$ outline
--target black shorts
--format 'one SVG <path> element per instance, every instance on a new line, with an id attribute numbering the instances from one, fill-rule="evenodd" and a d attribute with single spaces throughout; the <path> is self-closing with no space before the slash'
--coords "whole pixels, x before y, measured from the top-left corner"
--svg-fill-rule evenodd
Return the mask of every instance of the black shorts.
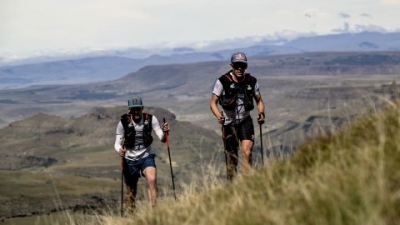
<path id="1" fill-rule="evenodd" d="M 234 146 L 238 146 L 240 144 L 236 141 L 249 140 L 254 141 L 254 129 L 253 122 L 251 116 L 248 116 L 238 124 L 237 125 L 233 125 L 229 124 L 223 126 L 223 137 L 226 151 L 227 150 L 233 150 Z"/>

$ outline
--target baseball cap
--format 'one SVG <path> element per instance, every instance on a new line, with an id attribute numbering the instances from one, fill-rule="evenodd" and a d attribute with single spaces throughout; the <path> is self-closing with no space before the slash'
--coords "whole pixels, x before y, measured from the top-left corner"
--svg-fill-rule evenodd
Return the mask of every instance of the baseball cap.
<path id="1" fill-rule="evenodd" d="M 235 52 L 237 53 L 233 53 L 231 57 L 231 63 L 243 63 L 247 64 L 247 59 L 246 55 L 242 52 Z"/>
<path id="2" fill-rule="evenodd" d="M 128 99 L 128 107 L 131 108 L 139 107 L 143 107 L 143 102 L 141 98 L 137 96 L 135 96 L 130 99 Z"/>

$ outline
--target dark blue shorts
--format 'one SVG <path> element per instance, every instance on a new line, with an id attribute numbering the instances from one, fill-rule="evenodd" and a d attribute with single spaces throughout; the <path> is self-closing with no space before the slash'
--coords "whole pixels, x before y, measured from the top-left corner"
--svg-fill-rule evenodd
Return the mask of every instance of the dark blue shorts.
<path id="1" fill-rule="evenodd" d="M 131 185 L 135 185 L 140 177 L 143 176 L 143 171 L 148 167 L 152 167 L 156 168 L 155 159 L 155 154 L 150 154 L 150 155 L 144 158 L 135 161 L 124 159 L 124 176 L 126 184 Z"/>

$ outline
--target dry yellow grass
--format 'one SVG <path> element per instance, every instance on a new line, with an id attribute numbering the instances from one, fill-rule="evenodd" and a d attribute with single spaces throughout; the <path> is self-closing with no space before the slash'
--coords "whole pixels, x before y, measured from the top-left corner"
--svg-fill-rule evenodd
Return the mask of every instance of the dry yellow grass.
<path id="1" fill-rule="evenodd" d="M 70 224 L 103 224 L 107 225 L 148 224 L 194 224 L 198 225 L 227 224 L 294 224 L 350 224 L 396 224 L 400 219 L 400 138 L 400 107 L 395 102 L 382 111 L 363 117 L 338 132 L 315 138 L 301 145 L 292 157 L 277 159 L 268 159 L 265 168 L 256 168 L 247 176 L 240 176 L 230 184 L 218 176 L 221 173 L 214 164 L 199 169 L 204 172 L 201 177 L 193 176 L 191 184 L 185 186 L 178 194 L 178 201 L 174 200 L 169 190 L 161 188 L 160 192 L 169 197 L 160 198 L 156 209 L 151 209 L 146 201 L 140 202 L 136 214 L 122 218 L 111 209 L 104 209 L 104 213 L 99 213 L 92 215 L 66 215 Z"/>
<path id="2" fill-rule="evenodd" d="M 133 217 L 120 218 L 112 215 L 99 216 L 89 222 L 93 224 L 208 224 L 350 224 L 396 224 L 400 219 L 400 138 L 400 110 L 397 105 L 393 105 L 379 113 L 361 118 L 350 126 L 332 135 L 316 138 L 301 146 L 293 157 L 281 160 L 269 160 L 266 167 L 254 170 L 249 176 L 239 177 L 232 184 L 228 184 L 216 178 L 212 178 L 213 172 L 209 167 L 206 176 L 186 188 L 184 192 L 179 194 L 179 199 L 176 203 L 172 198 L 161 199 L 154 211 L 144 204 Z"/>

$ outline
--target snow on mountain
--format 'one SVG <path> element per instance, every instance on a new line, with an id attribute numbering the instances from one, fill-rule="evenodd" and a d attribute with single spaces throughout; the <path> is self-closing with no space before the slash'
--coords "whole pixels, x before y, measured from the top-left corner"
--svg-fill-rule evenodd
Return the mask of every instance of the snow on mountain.
<path id="1" fill-rule="evenodd" d="M 225 40 L 209 42 L 200 42 L 179 46 L 154 46 L 150 48 L 99 49 L 86 48 L 77 50 L 41 51 L 36 52 L 32 55 L 18 55 L 4 54 L 0 55 L 0 88 L 13 88 L 25 85 L 50 83 L 60 84 L 106 80 L 116 79 L 148 65 L 179 64 L 208 61 L 214 61 L 229 60 L 230 55 L 235 51 L 244 51 L 249 57 L 256 56 L 278 55 L 308 52 L 329 51 L 333 52 L 344 51 L 400 51 L 400 32 L 394 32 L 390 33 L 378 32 L 345 33 L 325 35 L 304 34 L 288 31 L 262 37 L 233 38 Z"/>

